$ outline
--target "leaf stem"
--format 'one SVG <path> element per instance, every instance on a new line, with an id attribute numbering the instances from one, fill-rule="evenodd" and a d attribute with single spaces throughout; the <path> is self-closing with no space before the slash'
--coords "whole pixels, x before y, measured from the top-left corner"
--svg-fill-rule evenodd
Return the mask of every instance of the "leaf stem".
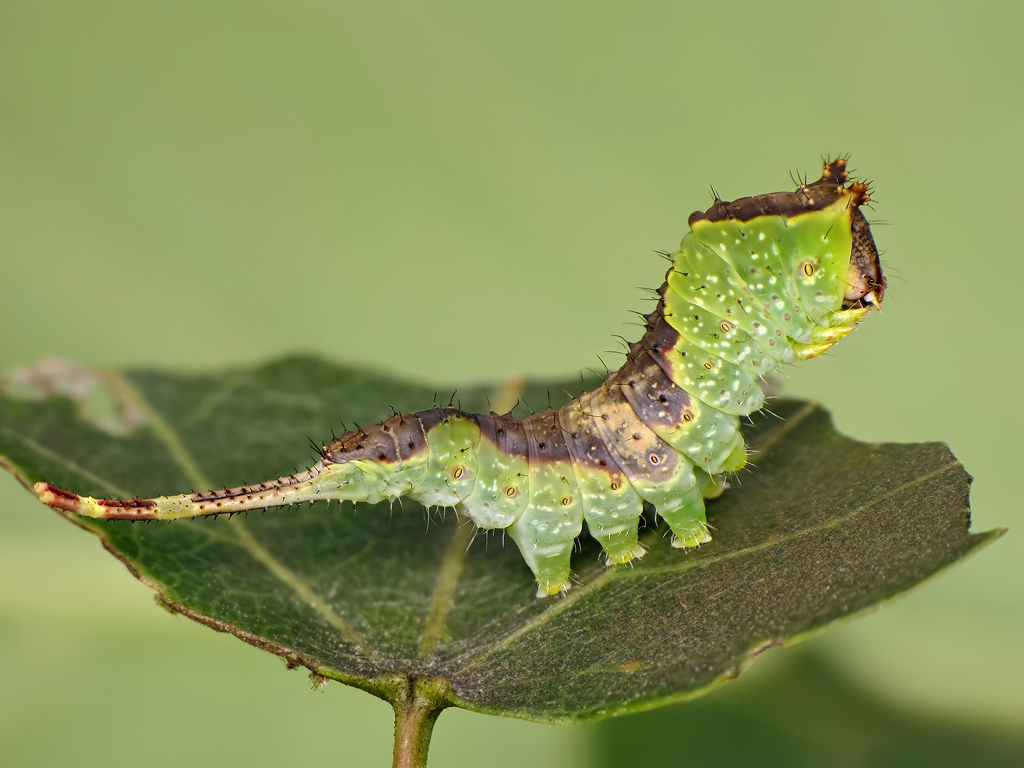
<path id="1" fill-rule="evenodd" d="M 395 736 L 393 768 L 425 768 L 430 740 L 434 725 L 440 713 L 448 704 L 443 691 L 439 690 L 438 679 L 411 680 L 403 695 L 397 696 L 392 700 L 395 713 Z"/>

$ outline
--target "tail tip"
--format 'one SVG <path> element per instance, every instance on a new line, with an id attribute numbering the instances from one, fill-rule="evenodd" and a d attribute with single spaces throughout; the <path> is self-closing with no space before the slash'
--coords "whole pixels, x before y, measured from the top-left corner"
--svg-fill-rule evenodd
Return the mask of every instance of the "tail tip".
<path id="1" fill-rule="evenodd" d="M 38 498 L 45 504 L 52 507 L 68 511 L 77 512 L 80 507 L 80 497 L 76 494 L 64 490 L 45 482 L 38 482 L 34 484 L 33 489 Z"/>

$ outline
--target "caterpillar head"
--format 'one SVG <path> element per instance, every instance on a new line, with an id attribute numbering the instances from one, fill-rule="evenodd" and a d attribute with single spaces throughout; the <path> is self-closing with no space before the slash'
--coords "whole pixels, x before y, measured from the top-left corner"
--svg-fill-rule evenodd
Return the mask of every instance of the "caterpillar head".
<path id="1" fill-rule="evenodd" d="M 880 309 L 887 283 L 886 279 L 882 271 L 878 252 L 871 234 L 869 224 L 857 207 L 853 213 L 851 225 L 853 238 L 851 257 L 843 305 L 844 309 L 869 305 L 873 305 Z"/>

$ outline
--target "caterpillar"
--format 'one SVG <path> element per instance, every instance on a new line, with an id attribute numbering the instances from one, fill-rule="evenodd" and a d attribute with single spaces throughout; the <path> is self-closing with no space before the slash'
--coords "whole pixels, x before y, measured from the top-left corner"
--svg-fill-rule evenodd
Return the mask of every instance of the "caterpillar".
<path id="1" fill-rule="evenodd" d="M 471 414 L 454 407 L 436 407 L 347 432 L 322 447 L 315 466 L 290 476 L 242 487 L 147 499 L 117 500 L 83 497 L 42 482 L 35 485 L 36 496 L 50 506 L 90 517 L 127 520 L 193 518 L 324 499 L 377 502 L 406 496 L 426 506 L 453 507 L 481 529 L 507 529 L 537 580 L 539 597 L 565 592 L 570 586 L 570 556 L 584 523 L 602 547 L 609 565 L 626 563 L 645 554 L 638 540 L 638 523 L 645 504 L 652 506 L 671 529 L 673 547 L 693 548 L 711 540 L 704 503 L 725 489 L 723 476 L 744 467 L 747 455 L 738 420 L 764 406 L 763 378 L 781 364 L 814 358 L 848 335 L 873 307 L 880 309 L 886 283 L 868 223 L 859 208 L 870 200 L 868 184 L 849 180 L 845 158 L 825 162 L 822 178 L 798 189 L 714 203 L 688 217 L 689 230 L 675 253 L 641 340 L 631 344 L 623 366 L 609 375 L 600 386 L 565 405 L 519 419 L 508 413 Z"/>

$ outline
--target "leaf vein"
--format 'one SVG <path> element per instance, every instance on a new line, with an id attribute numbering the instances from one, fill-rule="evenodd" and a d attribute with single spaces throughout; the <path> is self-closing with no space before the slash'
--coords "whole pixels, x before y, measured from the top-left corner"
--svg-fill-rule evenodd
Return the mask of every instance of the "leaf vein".
<path id="1" fill-rule="evenodd" d="M 106 479 L 65 456 L 60 455 L 25 435 L 4 427 L 3 431 L 29 448 L 47 459 L 68 469 L 86 479 L 105 489 L 113 497 L 130 498 L 132 494 L 112 481 Z"/>

